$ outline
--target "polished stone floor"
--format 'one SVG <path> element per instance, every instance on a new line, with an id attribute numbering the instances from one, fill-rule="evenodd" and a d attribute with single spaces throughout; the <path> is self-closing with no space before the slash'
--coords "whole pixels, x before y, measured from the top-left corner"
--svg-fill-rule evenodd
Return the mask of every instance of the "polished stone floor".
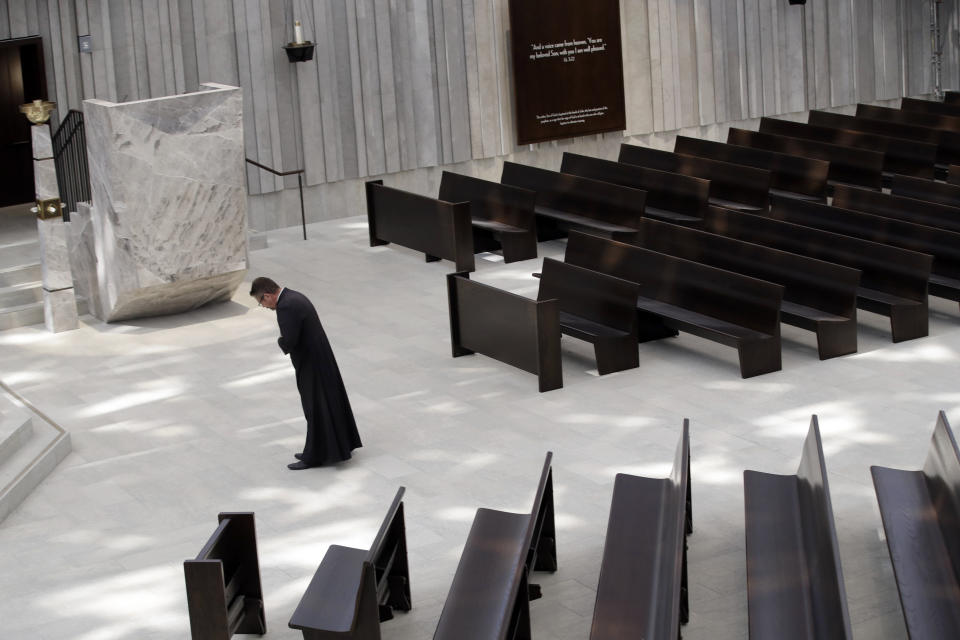
<path id="1" fill-rule="evenodd" d="M 431 638 L 476 508 L 528 511 L 544 454 L 553 450 L 559 571 L 539 577 L 544 596 L 531 604 L 535 639 L 582 640 L 589 631 L 613 478 L 618 471 L 653 476 L 668 474 L 683 417 L 691 420 L 694 533 L 689 540 L 690 622 L 683 635 L 689 640 L 732 640 L 747 637 L 742 470 L 794 473 L 811 414 L 819 415 L 854 634 L 861 639 L 906 638 L 869 472 L 870 464 L 919 468 L 939 409 L 960 426 L 960 390 L 956 385 L 960 322 L 957 304 L 933 298 L 929 338 L 892 345 L 887 319 L 861 312 L 859 354 L 820 362 L 812 334 L 784 326 L 784 370 L 745 381 L 739 377 L 735 351 L 688 335 L 641 346 L 639 369 L 599 378 L 589 345 L 563 338 L 564 389 L 539 395 L 535 377 L 479 355 L 451 359 L 444 275 L 454 269 L 449 262 L 424 264 L 422 255 L 394 246 L 370 248 L 362 217 L 312 224 L 305 243 L 296 228 L 270 233 L 270 248 L 252 253 L 249 277 L 267 274 L 313 299 L 335 350 L 365 444 L 347 464 L 298 472 L 285 469 L 302 444 L 303 422 L 291 366 L 277 348 L 273 312 L 258 308 L 242 288 L 232 301 L 182 315 L 106 325 L 86 316 L 78 331 L 52 335 L 39 326 L 0 333 L 0 379 L 71 433 L 74 451 L 19 509 L 0 525 L 0 637 L 15 639 L 187 638 L 189 634 L 182 561 L 195 555 L 216 526 L 218 511 L 255 511 L 269 638 L 297 638 L 287 621 L 328 545 L 368 546 L 398 485 L 407 486 L 406 515 L 414 610 L 382 626 L 385 640 Z M 535 297 L 537 260 L 505 265 L 488 255 L 479 259 L 477 278 Z M 562 255 L 563 242 L 541 244 L 541 255 Z"/>

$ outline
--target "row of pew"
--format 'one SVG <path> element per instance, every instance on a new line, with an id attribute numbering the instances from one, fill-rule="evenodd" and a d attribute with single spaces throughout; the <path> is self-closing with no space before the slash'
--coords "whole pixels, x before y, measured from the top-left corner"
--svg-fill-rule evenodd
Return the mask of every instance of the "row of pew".
<path id="1" fill-rule="evenodd" d="M 617 162 L 565 152 L 558 172 L 505 161 L 500 183 L 444 172 L 437 201 L 369 182 L 368 207 L 372 245 L 395 240 L 424 251 L 430 260 L 441 256 L 437 238 L 461 238 L 453 258 L 458 270 L 447 279 L 453 356 L 480 352 L 538 375 L 541 392 L 562 387 L 559 341 L 561 333 L 592 343 L 600 375 L 638 366 L 637 343 L 690 332 L 737 349 L 743 378 L 780 370 L 780 321 L 814 332 L 821 360 L 857 352 L 857 308 L 889 317 L 893 342 L 928 336 L 928 295 L 960 302 L 960 168 L 941 165 L 956 160 L 949 133 L 960 126 L 942 114 L 925 136 L 901 139 L 919 125 L 901 123 L 919 112 L 859 105 L 857 117 L 811 111 L 809 124 L 764 118 L 758 132 L 730 129 L 727 144 L 678 136 L 673 152 L 622 144 Z M 537 241 L 569 236 L 565 263 L 546 262 L 536 302 L 469 281 L 476 246 L 490 247 L 498 235 L 507 262 L 535 257 Z M 445 235 L 450 218 L 434 215 L 439 206 L 461 209 L 460 231 Z M 509 250 L 510 237 L 522 235 L 525 251 Z M 948 183 L 933 180 L 935 167 L 947 170 Z M 430 239 L 426 244 L 408 241 L 411 234 Z M 426 217 L 411 214 L 417 199 Z M 505 209 L 513 216 L 490 222 Z M 381 232 L 385 228 L 403 229 L 403 235 Z M 582 233 L 605 239 L 581 239 Z"/>
<path id="2" fill-rule="evenodd" d="M 783 475 L 747 470 L 743 472 L 749 635 L 752 640 L 852 639 L 838 542 L 818 420 L 813 415 L 796 474 Z M 671 474 L 666 479 L 617 474 L 613 488 L 590 636 L 591 640 L 618 640 L 625 637 L 674 640 L 689 617 L 687 538 L 693 532 L 689 422 L 684 420 Z M 960 638 L 960 452 L 946 416 L 940 411 L 923 469 L 910 471 L 871 466 L 883 526 L 909 637 L 933 640 Z M 529 514 L 478 508 L 434 634 L 434 640 L 531 640 L 532 633 L 530 602 L 543 596 L 540 586 L 531 582 L 532 572 L 558 570 L 551 452 L 547 453 Z M 380 639 L 380 624 L 412 606 L 401 486 L 369 550 L 331 545 L 288 624 L 309 640 L 324 638 Z M 193 640 L 229 640 L 233 634 L 265 634 L 266 626 L 252 513 L 220 513 L 218 527 L 196 558 L 183 562 Z"/>

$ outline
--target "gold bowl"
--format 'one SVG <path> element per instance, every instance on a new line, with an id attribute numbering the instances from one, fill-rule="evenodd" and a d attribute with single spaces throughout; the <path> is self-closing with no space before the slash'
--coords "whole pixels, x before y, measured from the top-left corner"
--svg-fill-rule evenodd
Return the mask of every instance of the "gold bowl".
<path id="1" fill-rule="evenodd" d="M 41 124 L 45 123 L 49 120 L 51 112 L 57 103 L 38 99 L 30 103 L 27 103 L 20 106 L 20 111 L 25 114 L 29 121 L 34 124 Z"/>

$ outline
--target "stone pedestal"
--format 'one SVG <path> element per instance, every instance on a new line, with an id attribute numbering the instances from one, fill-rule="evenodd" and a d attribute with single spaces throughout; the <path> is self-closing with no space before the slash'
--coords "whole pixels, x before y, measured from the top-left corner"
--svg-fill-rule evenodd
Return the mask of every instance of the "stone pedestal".
<path id="1" fill-rule="evenodd" d="M 35 193 L 38 200 L 56 197 L 60 197 L 52 146 L 51 134 L 49 124 L 45 123 L 31 126 L 33 156 L 34 162 Z"/>
<path id="2" fill-rule="evenodd" d="M 227 301 L 245 276 L 247 261 L 246 200 L 241 90 L 235 87 L 207 84 L 197 93 L 124 103 L 84 100 L 85 123 L 93 205 L 89 218 L 93 233 L 99 304 L 90 304 L 102 320 L 110 321 L 183 312 L 213 301 Z"/>
<path id="3" fill-rule="evenodd" d="M 61 218 L 51 218 L 46 220 L 38 219 L 38 233 L 40 250 L 45 324 L 49 331 L 56 333 L 78 328 L 78 314 L 68 251 L 66 225 Z"/>

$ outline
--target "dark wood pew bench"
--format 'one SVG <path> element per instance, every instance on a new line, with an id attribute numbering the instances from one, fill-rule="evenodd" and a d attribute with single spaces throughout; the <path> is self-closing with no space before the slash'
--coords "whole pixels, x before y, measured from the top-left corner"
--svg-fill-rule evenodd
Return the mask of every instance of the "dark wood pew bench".
<path id="1" fill-rule="evenodd" d="M 475 267 L 470 206 L 468 202 L 450 203 L 382 185 L 382 180 L 366 181 L 366 197 L 370 246 L 384 245 L 393 242 L 424 253 L 428 262 L 446 259 L 453 261 L 457 269 L 463 271 L 473 271 Z"/>
<path id="2" fill-rule="evenodd" d="M 710 181 L 687 175 L 632 165 L 564 152 L 560 172 L 640 189 L 647 193 L 645 215 L 673 222 L 686 222 L 699 220 L 707 206 L 710 192 Z"/>
<path id="3" fill-rule="evenodd" d="M 673 639 L 680 637 L 680 625 L 688 622 L 687 555 L 687 537 L 692 531 L 689 448 L 689 421 L 684 418 L 682 435 L 676 451 L 672 474 L 665 479 L 640 477 L 621 473 L 616 475 L 605 540 L 590 640 L 620 640 L 627 638 Z"/>
<path id="4" fill-rule="evenodd" d="M 936 114 L 930 114 L 914 111 L 906 111 L 895 108 L 858 103 L 855 116 L 862 119 L 879 120 L 903 124 L 960 132 L 960 117 Z M 894 129 L 894 133 L 900 133 L 898 129 Z"/>
<path id="5" fill-rule="evenodd" d="M 889 136 L 894 136 L 916 142 L 937 145 L 936 160 L 938 164 L 943 165 L 958 161 L 960 157 L 960 133 L 954 131 L 898 122 L 878 120 L 856 116 L 849 116 L 822 111 L 812 110 L 809 116 L 810 123 L 828 126 L 842 126 L 850 129 Z"/>
<path id="6" fill-rule="evenodd" d="M 776 118 L 762 117 L 759 132 L 788 136 L 829 143 L 841 146 L 878 152 L 884 155 L 883 168 L 886 183 L 896 173 L 932 179 L 937 158 L 937 145 L 858 130 L 845 125 L 850 124 L 846 119 L 835 123 L 828 121 L 815 124 L 790 121 Z"/>
<path id="7" fill-rule="evenodd" d="M 960 233 L 935 228 L 871 214 L 813 203 L 791 202 L 786 199 L 775 199 L 769 216 L 776 219 L 812 227 L 931 255 L 933 259 L 929 281 L 929 295 L 960 302 Z"/>
<path id="8" fill-rule="evenodd" d="M 192 640 L 228 640 L 235 634 L 266 634 L 266 626 L 256 541 L 254 513 L 250 512 L 218 513 L 218 526 L 195 559 L 183 561 Z"/>
<path id="9" fill-rule="evenodd" d="M 903 97 L 901 101 L 900 109 L 903 111 L 925 113 L 929 113 L 956 117 L 960 117 L 960 105 L 956 105 L 942 102 L 917 98 Z"/>
<path id="10" fill-rule="evenodd" d="M 758 168 L 746 168 L 742 166 L 734 166 L 726 162 L 622 143 L 618 160 L 621 163 L 687 175 L 709 180 L 709 203 L 741 210 L 753 210 L 767 208 L 771 177 L 769 171 Z"/>
<path id="11" fill-rule="evenodd" d="M 477 510 L 434 635 L 434 640 L 482 640 L 531 639 L 529 601 L 540 597 L 539 586 L 528 582 L 532 571 L 556 571 L 557 563 L 552 478 L 552 452 L 547 452 L 531 513 L 520 514 L 482 508 Z"/>
<path id="12" fill-rule="evenodd" d="M 813 415 L 796 475 L 781 475 L 744 470 L 745 522 L 749 634 L 750 640 L 805 640 L 812 638 L 848 640 L 852 637 L 834 518 L 817 419 Z"/>
<path id="13" fill-rule="evenodd" d="M 948 184 L 953 185 L 960 185 L 960 165 L 950 164 L 947 169 L 948 169 L 946 180 Z"/>
<path id="14" fill-rule="evenodd" d="M 835 189 L 832 204 L 839 208 L 855 210 L 956 232 L 960 232 L 960 208 L 894 195 L 874 192 L 847 186 Z"/>
<path id="15" fill-rule="evenodd" d="M 541 240 L 563 237 L 568 229 L 585 230 L 609 237 L 625 239 L 632 237 L 644 213 L 646 196 L 644 191 L 610 183 L 556 172 L 511 162 L 504 162 L 501 183 L 530 190 L 536 192 L 536 205 L 537 237 Z"/>
<path id="16" fill-rule="evenodd" d="M 676 136 L 674 152 L 683 155 L 694 156 L 770 171 L 770 194 L 824 201 L 827 196 L 827 180 L 829 169 L 829 162 L 821 160 L 714 141 L 684 136 Z"/>
<path id="17" fill-rule="evenodd" d="M 635 246 L 572 231 L 568 239 L 565 262 L 641 284 L 640 297 L 637 304 L 640 324 L 640 340 L 644 341 L 676 335 L 681 330 L 737 349 L 743 378 L 781 370 L 780 306 L 783 295 L 782 286 Z"/>
<path id="18" fill-rule="evenodd" d="M 599 375 L 639 367 L 638 342 L 638 330 L 636 308 L 640 287 L 635 283 L 545 257 L 537 300 L 557 299 L 559 306 L 559 325 L 562 333 L 593 344 Z"/>
<path id="19" fill-rule="evenodd" d="M 325 640 L 335 638 L 350 638 L 358 640 L 380 640 L 380 622 L 392 619 L 394 610 L 407 611 L 411 610 L 411 601 L 403 503 L 404 487 L 400 487 L 370 548 L 359 549 L 335 545 L 330 546 L 289 622 L 289 627 L 301 631 L 305 640 Z"/>
<path id="20" fill-rule="evenodd" d="M 861 270 L 861 282 L 857 292 L 858 308 L 890 317 L 893 342 L 927 336 L 929 323 L 927 287 L 933 260 L 932 256 L 809 227 L 780 221 L 767 217 L 711 207 L 702 225 L 703 230 L 750 242 L 757 243 Z"/>
<path id="21" fill-rule="evenodd" d="M 884 154 L 817 141 L 745 130 L 731 127 L 728 132 L 727 143 L 824 160 L 830 163 L 828 178 L 828 185 L 839 184 L 854 184 L 877 190 L 881 190 Z"/>
<path id="22" fill-rule="evenodd" d="M 909 637 L 915 640 L 949 640 L 960 638 L 960 569 L 960 494 L 960 451 L 945 415 L 941 410 L 934 430 L 928 455 L 921 470 L 909 471 L 872 465 L 871 470 L 887 543 Z"/>
<path id="23" fill-rule="evenodd" d="M 453 358 L 478 352 L 500 361 L 537 375 L 541 393 L 563 387 L 560 349 L 559 303 L 555 300 L 537 301 L 470 280 L 467 271 L 447 275 L 447 285 L 452 351 Z"/>
<path id="24" fill-rule="evenodd" d="M 536 194 L 531 191 L 459 174 L 443 171 L 438 196 L 440 200 L 448 202 L 469 202 L 473 232 L 473 249 L 475 253 L 501 248 L 505 264 L 537 257 L 537 242 L 534 210 Z"/>
<path id="25" fill-rule="evenodd" d="M 690 228 L 645 219 L 634 243 L 646 248 L 781 285 L 784 289 L 781 311 L 781 321 L 816 333 L 820 360 L 857 352 L 857 329 L 856 298 L 861 275 L 859 270 L 776 249 Z"/>
<path id="26" fill-rule="evenodd" d="M 895 175 L 891 187 L 891 194 L 898 196 L 960 208 L 960 186 L 942 182 L 899 175 Z"/>

